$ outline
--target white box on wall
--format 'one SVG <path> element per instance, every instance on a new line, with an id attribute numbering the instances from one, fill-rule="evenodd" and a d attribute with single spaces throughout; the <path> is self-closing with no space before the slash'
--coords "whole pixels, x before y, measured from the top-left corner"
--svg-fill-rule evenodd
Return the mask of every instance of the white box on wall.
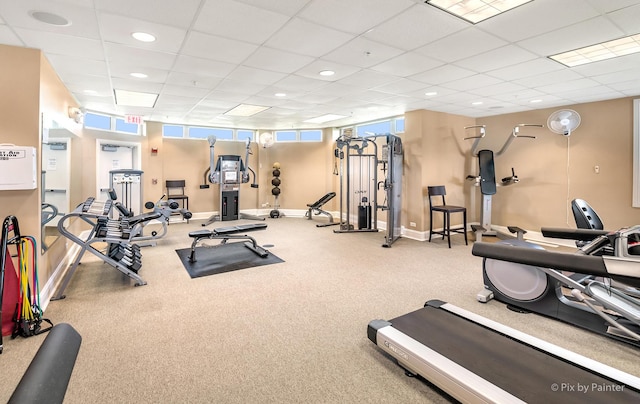
<path id="1" fill-rule="evenodd" d="M 36 189 L 37 185 L 37 172 L 36 151 L 35 147 L 21 146 L 17 146 L 10 144 L 0 144 L 0 190 L 25 190 Z"/>

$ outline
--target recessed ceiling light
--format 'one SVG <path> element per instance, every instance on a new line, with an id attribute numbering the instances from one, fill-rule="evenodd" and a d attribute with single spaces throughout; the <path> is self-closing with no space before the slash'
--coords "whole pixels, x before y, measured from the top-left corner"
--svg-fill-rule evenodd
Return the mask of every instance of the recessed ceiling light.
<path id="1" fill-rule="evenodd" d="M 286 97 L 286 93 L 275 93 L 274 95 L 277 97 Z"/>
<path id="2" fill-rule="evenodd" d="M 538 103 L 542 102 L 542 99 L 534 99 L 529 101 L 531 103 Z"/>
<path id="3" fill-rule="evenodd" d="M 470 22 L 474 24 L 529 2 L 533 0 L 485 0 L 463 1 L 441 0 L 426 0 L 425 2 Z"/>
<path id="4" fill-rule="evenodd" d="M 348 116 L 333 114 L 327 114 L 321 116 L 305 120 L 304 122 L 311 123 L 323 123 L 339 119 L 345 118 Z"/>
<path id="5" fill-rule="evenodd" d="M 65 18 L 56 14 L 44 11 L 38 11 L 34 10 L 29 12 L 29 15 L 33 18 L 39 21 L 50 25 L 61 26 L 70 26 L 71 22 Z"/>
<path id="6" fill-rule="evenodd" d="M 430 92 L 426 92 L 425 95 L 428 96 L 434 96 L 438 94 L 436 91 L 432 91 Z"/>
<path id="7" fill-rule="evenodd" d="M 83 92 L 86 94 L 93 95 L 97 95 L 98 93 L 97 91 L 93 90 L 84 90 Z"/>
<path id="8" fill-rule="evenodd" d="M 114 89 L 115 94 L 116 104 L 122 106 L 149 107 L 153 107 L 158 97 L 158 94 L 138 92 L 123 90 Z"/>
<path id="9" fill-rule="evenodd" d="M 484 103 L 481 101 L 475 101 L 477 102 L 472 102 L 472 105 L 481 105 Z"/>
<path id="10" fill-rule="evenodd" d="M 331 76 L 335 74 L 335 72 L 331 70 L 324 70 L 319 72 L 319 74 L 322 76 Z"/>
<path id="11" fill-rule="evenodd" d="M 270 107 L 254 105 L 246 104 L 241 104 L 224 113 L 224 115 L 233 116 L 241 116 L 246 117 L 251 116 L 270 108 Z"/>
<path id="12" fill-rule="evenodd" d="M 138 78 L 147 78 L 148 76 L 147 74 L 135 72 L 134 73 L 130 73 L 131 76 Z"/>
<path id="13" fill-rule="evenodd" d="M 140 32 L 136 32 L 131 34 L 133 38 L 142 42 L 154 42 L 157 38 L 153 35 L 148 33 Z"/>
<path id="14" fill-rule="evenodd" d="M 629 36 L 589 46 L 567 52 L 550 56 L 548 57 L 569 67 L 571 67 L 613 58 L 640 52 L 640 34 Z"/>

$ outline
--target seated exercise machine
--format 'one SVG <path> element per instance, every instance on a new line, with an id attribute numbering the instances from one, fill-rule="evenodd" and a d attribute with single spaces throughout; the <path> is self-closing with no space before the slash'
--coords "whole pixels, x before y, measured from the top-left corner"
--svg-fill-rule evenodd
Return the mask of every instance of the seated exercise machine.
<path id="1" fill-rule="evenodd" d="M 477 295 L 478 301 L 485 302 L 493 298 L 506 304 L 513 310 L 524 312 L 533 312 L 584 328 L 640 348 L 640 300 L 632 296 L 638 296 L 636 288 L 640 287 L 640 225 L 609 233 L 601 230 L 579 229 L 575 230 L 542 228 L 542 234 L 547 237 L 566 238 L 588 242 L 575 253 L 550 252 L 537 245 L 518 240 L 508 240 L 498 243 L 475 243 L 472 250 L 473 255 L 484 257 L 483 264 L 484 290 Z"/>
<path id="2" fill-rule="evenodd" d="M 190 232 L 188 236 L 194 239 L 192 243 L 189 261 L 192 262 L 196 262 L 196 247 L 199 242 L 206 239 L 215 239 L 222 240 L 220 244 L 226 244 L 228 240 L 250 240 L 244 243 L 245 247 L 252 251 L 261 258 L 266 258 L 270 252 L 258 245 L 254 238 L 245 234 L 239 234 L 241 233 L 259 230 L 263 230 L 267 228 L 267 224 L 263 223 L 258 223 L 256 224 L 248 224 L 218 228 L 211 230 L 202 230 Z"/>
<path id="3" fill-rule="evenodd" d="M 249 172 L 253 173 L 253 181 L 250 188 L 258 188 L 255 172 L 249 166 L 249 155 L 251 155 L 250 140 L 246 139 L 246 151 L 244 161 L 237 155 L 220 155 L 216 161 L 215 157 L 214 146 L 216 142 L 216 136 L 210 136 L 208 140 L 210 151 L 210 166 L 205 172 L 205 183 L 200 188 L 208 188 L 207 180 L 212 183 L 220 185 L 219 213 L 211 216 L 202 226 L 206 226 L 216 221 L 225 221 L 242 219 L 261 220 L 266 220 L 264 218 L 239 212 L 240 201 L 239 200 L 241 184 L 249 182 L 250 178 Z"/>
<path id="4" fill-rule="evenodd" d="M 437 300 L 430 300 L 423 308 L 388 321 L 374 320 L 369 323 L 367 330 L 368 338 L 382 350 L 395 359 L 408 376 L 420 375 L 454 398 L 465 403 L 535 403 L 569 402 L 582 403 L 638 402 L 640 398 L 640 378 L 629 374 L 447 303 Z"/>
<path id="5" fill-rule="evenodd" d="M 308 210 L 305 214 L 305 217 L 309 220 L 311 220 L 313 215 L 325 215 L 329 217 L 329 222 L 325 224 L 317 224 L 316 227 L 323 227 L 335 225 L 340 224 L 334 222 L 333 217 L 331 213 L 322 209 L 322 206 L 331 200 L 336 196 L 336 192 L 329 192 L 315 202 L 311 204 L 307 204 Z"/>
<path id="6" fill-rule="evenodd" d="M 464 138 L 464 140 L 474 139 L 471 150 L 471 155 L 478 158 L 479 175 L 468 175 L 467 180 L 474 181 L 475 185 L 479 186 L 482 196 L 481 226 L 474 225 L 473 230 L 481 240 L 481 235 L 490 236 L 496 236 L 496 231 L 492 229 L 491 222 L 492 200 L 492 196 L 497 193 L 497 187 L 495 173 L 494 154 L 492 150 L 477 150 L 480 142 L 486 136 L 486 129 L 485 125 L 474 125 L 463 128 L 466 130 L 479 128 L 479 135 Z M 495 156 L 498 157 L 505 153 L 515 138 L 526 138 L 535 139 L 535 136 L 525 136 L 519 135 L 520 129 L 524 127 L 543 127 L 543 125 L 533 124 L 518 124 L 513 128 L 512 132 Z M 500 185 L 505 186 L 517 183 L 519 180 L 513 168 L 511 168 L 512 175 L 507 177 L 502 178 Z"/>
<path id="7" fill-rule="evenodd" d="M 142 256 L 140 250 L 140 246 L 134 243 L 136 236 L 140 235 L 144 224 L 161 216 L 157 211 L 135 216 L 130 216 L 131 211 L 116 201 L 115 191 L 110 190 L 109 194 L 112 199 L 104 201 L 98 201 L 93 197 L 87 198 L 84 203 L 79 204 L 74 211 L 62 217 L 58 223 L 58 230 L 60 234 L 80 246 L 80 250 L 76 258 L 64 276 L 52 300 L 57 300 L 65 297 L 63 293 L 71 279 L 85 252 L 88 251 L 115 268 L 135 281 L 135 286 L 141 286 L 147 283 L 137 274 L 142 265 Z M 75 235 L 69 228 L 73 218 L 79 218 L 92 227 L 85 235 Z M 111 218 L 114 206 L 119 211 L 120 217 L 116 219 Z M 93 245 L 107 243 L 106 251 L 98 249 Z"/>

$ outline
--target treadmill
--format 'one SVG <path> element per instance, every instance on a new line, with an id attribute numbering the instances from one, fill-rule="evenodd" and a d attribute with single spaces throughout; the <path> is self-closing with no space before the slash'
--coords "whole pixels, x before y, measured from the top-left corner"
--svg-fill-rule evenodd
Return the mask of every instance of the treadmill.
<path id="1" fill-rule="evenodd" d="M 369 323 L 367 333 L 369 339 L 385 352 L 395 358 L 399 365 L 413 375 L 419 375 L 459 401 L 466 403 L 583 403 L 640 402 L 640 378 L 611 367 L 445 302 L 438 300 L 429 300 L 423 308 L 388 321 L 375 319 Z"/>

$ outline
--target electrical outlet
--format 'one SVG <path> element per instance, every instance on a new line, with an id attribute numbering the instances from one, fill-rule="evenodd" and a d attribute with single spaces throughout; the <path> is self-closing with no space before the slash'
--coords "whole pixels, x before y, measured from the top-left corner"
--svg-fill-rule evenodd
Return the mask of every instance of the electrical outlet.
<path id="1" fill-rule="evenodd" d="M 415 228 L 416 227 L 416 223 L 415 222 L 411 222 L 409 223 L 410 227 L 414 227 Z"/>
<path id="2" fill-rule="evenodd" d="M 599 165 L 595 165 L 594 168 L 594 172 L 597 174 L 601 173 L 600 172 L 600 167 Z"/>

